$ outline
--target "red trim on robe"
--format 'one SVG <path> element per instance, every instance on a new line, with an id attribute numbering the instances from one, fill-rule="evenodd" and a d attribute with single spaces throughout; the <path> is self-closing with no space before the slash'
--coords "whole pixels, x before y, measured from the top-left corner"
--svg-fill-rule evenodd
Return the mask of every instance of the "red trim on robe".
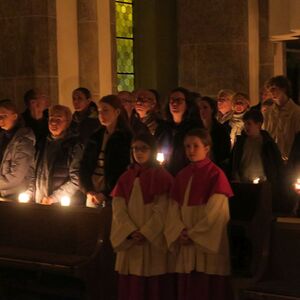
<path id="1" fill-rule="evenodd" d="M 133 186 L 135 178 L 139 177 L 140 181 L 143 198 L 144 203 L 147 204 L 152 202 L 155 196 L 165 194 L 163 193 L 169 194 L 173 183 L 173 178 L 164 168 L 160 166 L 150 167 L 142 167 L 137 164 L 135 164 L 122 175 L 116 185 L 111 194 L 111 196 L 116 197 L 123 197 L 128 204 Z"/>
<path id="2" fill-rule="evenodd" d="M 183 204 L 185 192 L 187 188 L 188 182 L 193 175 L 191 186 L 188 202 L 188 206 L 198 205 L 202 205 L 206 204 L 209 198 L 214 194 L 223 194 L 229 198 L 233 196 L 232 190 L 227 178 L 222 170 L 218 167 L 210 160 L 206 157 L 205 159 L 197 162 L 193 162 L 179 172 L 176 177 L 171 193 L 171 197 L 181 205 Z"/>

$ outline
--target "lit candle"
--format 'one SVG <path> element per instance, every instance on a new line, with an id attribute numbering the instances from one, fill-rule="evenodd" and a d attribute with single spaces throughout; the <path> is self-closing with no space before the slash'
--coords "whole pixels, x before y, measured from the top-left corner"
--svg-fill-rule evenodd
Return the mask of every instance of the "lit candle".
<path id="1" fill-rule="evenodd" d="M 28 203 L 30 199 L 30 197 L 28 193 L 20 193 L 18 197 L 18 201 L 21 203 Z"/>
<path id="2" fill-rule="evenodd" d="M 62 206 L 70 206 L 71 201 L 70 197 L 66 196 L 62 196 L 60 200 L 61 207 Z"/>
<path id="3" fill-rule="evenodd" d="M 156 157 L 157 161 L 161 164 L 163 164 L 164 160 L 165 160 L 164 157 L 164 153 L 162 153 L 158 152 Z"/>
<path id="4" fill-rule="evenodd" d="M 256 178 L 253 180 L 253 184 L 258 184 L 260 182 L 260 178 Z"/>
<path id="5" fill-rule="evenodd" d="M 298 178 L 295 184 L 295 188 L 296 190 L 300 190 L 300 178 Z"/>

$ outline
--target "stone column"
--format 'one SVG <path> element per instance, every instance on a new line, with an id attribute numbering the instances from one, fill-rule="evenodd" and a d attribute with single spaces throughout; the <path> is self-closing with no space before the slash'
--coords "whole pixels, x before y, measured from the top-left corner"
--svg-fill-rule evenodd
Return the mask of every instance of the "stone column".
<path id="1" fill-rule="evenodd" d="M 34 0 L 22 1 L 0 0 L 0 38 L 1 42 L 0 53 L 0 98 L 10 98 L 16 101 L 20 108 L 23 109 L 23 96 L 25 91 L 34 87 L 39 87 L 49 94 L 50 98 L 53 103 L 57 102 L 58 91 L 57 82 L 56 17 L 56 0 Z"/>
<path id="2" fill-rule="evenodd" d="M 95 99 L 98 99 L 105 94 L 112 93 L 112 48 L 111 19 L 111 4 L 109 0 L 78 0 L 78 38 L 79 60 L 79 84 L 91 90 Z"/>
<path id="3" fill-rule="evenodd" d="M 174 0 L 145 0 L 134 2 L 134 29 L 135 39 L 134 43 L 135 51 L 135 72 L 136 78 L 135 82 L 136 88 L 153 88 L 158 90 L 164 96 L 172 89 L 177 86 L 178 71 L 177 60 L 177 35 L 176 12 L 176 4 Z"/>
<path id="4" fill-rule="evenodd" d="M 274 50 L 275 44 L 270 41 L 269 34 L 269 0 L 259 0 L 259 31 L 260 59 L 259 74 L 259 78 L 260 90 L 261 90 L 265 82 L 274 75 Z"/>
<path id="5" fill-rule="evenodd" d="M 58 81 L 59 99 L 59 103 L 63 104 L 73 109 L 72 96 L 72 91 L 79 86 L 79 72 L 78 43 L 77 20 L 77 0 L 56 0 L 57 24 L 57 46 L 58 68 Z"/>

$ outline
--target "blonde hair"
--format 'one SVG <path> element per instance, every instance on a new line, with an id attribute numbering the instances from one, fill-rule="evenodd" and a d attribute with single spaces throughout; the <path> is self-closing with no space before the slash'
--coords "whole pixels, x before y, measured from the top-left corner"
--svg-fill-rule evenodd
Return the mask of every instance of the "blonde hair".
<path id="1" fill-rule="evenodd" d="M 235 104 L 237 100 L 241 100 L 242 98 L 243 102 L 244 102 L 248 105 L 250 105 L 250 100 L 248 95 L 244 93 L 240 92 L 236 92 L 238 93 L 235 93 L 232 99 L 233 104 Z"/>
<path id="2" fill-rule="evenodd" d="M 58 105 L 54 105 L 49 108 L 49 117 L 54 115 L 58 113 L 58 114 L 62 114 L 65 115 L 68 125 L 71 123 L 72 117 L 72 113 L 70 109 L 66 106 L 57 104 Z"/>
<path id="3" fill-rule="evenodd" d="M 232 102 L 232 99 L 235 93 L 233 90 L 227 89 L 222 89 L 218 92 L 217 97 L 217 98 L 222 97 L 228 97 Z"/>

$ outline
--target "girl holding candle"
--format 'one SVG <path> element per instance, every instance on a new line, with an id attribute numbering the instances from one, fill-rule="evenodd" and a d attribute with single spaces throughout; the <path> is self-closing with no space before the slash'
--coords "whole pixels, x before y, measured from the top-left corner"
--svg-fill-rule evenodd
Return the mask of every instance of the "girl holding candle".
<path id="1" fill-rule="evenodd" d="M 163 234 L 164 221 L 166 216 L 168 204 L 168 196 L 173 180 L 172 176 L 155 162 L 156 146 L 154 137 L 149 134 L 143 134 L 132 140 L 132 154 L 134 162 L 130 167 L 120 178 L 112 193 L 113 197 L 112 205 L 113 209 L 113 216 L 111 234 L 111 241 L 114 249 L 117 254 L 115 269 L 119 274 L 119 294 L 118 299 L 126 300 L 133 299 L 137 300 L 142 299 L 156 300 L 157 299 L 171 299 L 166 288 L 170 279 L 167 274 L 167 246 Z"/>
<path id="2" fill-rule="evenodd" d="M 188 132 L 184 140 L 186 155 L 190 161 L 189 165 L 180 171 L 176 177 L 171 194 L 171 200 L 166 221 L 165 234 L 170 250 L 176 253 L 176 261 L 175 270 L 178 275 L 178 299 L 208 299 L 221 300 L 233 299 L 229 283 L 230 265 L 227 231 L 227 225 L 229 218 L 228 198 L 232 196 L 232 191 L 227 179 L 222 170 L 215 165 L 207 156 L 211 146 L 211 139 L 206 129 L 195 129 Z"/>

